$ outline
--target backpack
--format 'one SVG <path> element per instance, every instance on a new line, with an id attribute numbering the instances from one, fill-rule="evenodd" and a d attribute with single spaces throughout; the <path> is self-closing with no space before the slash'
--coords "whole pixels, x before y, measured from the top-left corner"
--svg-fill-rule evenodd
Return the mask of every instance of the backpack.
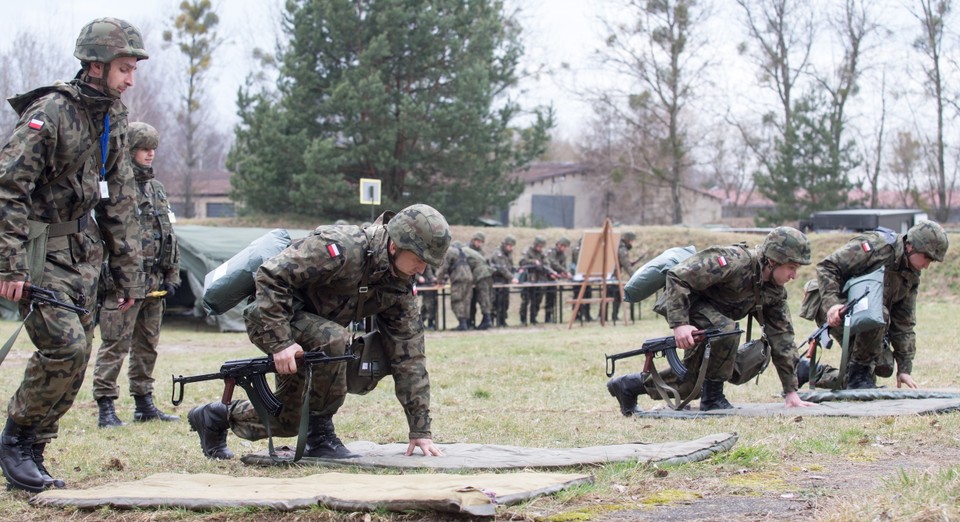
<path id="1" fill-rule="evenodd" d="M 665 273 L 697 252 L 695 246 L 691 245 L 686 247 L 675 247 L 668 249 L 636 270 L 624 286 L 624 294 L 626 302 L 639 302 L 651 296 L 665 287 L 666 277 Z"/>
<path id="2" fill-rule="evenodd" d="M 205 276 L 202 302 L 207 313 L 213 315 L 222 314 L 256 293 L 254 275 L 263 262 L 279 253 L 292 243 L 287 229 L 275 229 L 253 241 L 245 248 Z"/>

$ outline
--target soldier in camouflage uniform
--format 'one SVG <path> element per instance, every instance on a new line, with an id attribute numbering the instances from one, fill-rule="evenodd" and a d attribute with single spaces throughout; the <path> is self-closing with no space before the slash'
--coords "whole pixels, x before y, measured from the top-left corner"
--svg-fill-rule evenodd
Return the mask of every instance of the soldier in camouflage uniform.
<path id="1" fill-rule="evenodd" d="M 98 426 L 102 428 L 126 425 L 116 415 L 114 401 L 120 396 L 117 381 L 125 357 L 129 354 L 130 360 L 128 372 L 130 392 L 135 401 L 134 421 L 141 422 L 152 420 L 177 421 L 180 417 L 161 412 L 153 402 L 153 372 L 157 357 L 157 350 L 166 297 L 172 297 L 180 285 L 179 252 L 171 221 L 172 211 L 162 183 L 154 178 L 152 165 L 159 142 L 159 135 L 155 128 L 146 123 L 134 122 L 129 125 L 128 136 L 129 155 L 123 160 L 131 162 L 138 192 L 143 267 L 146 277 L 145 288 L 148 293 L 144 300 L 139 300 L 129 309 L 121 311 L 116 308 L 117 295 L 111 293 L 104 296 L 104 305 L 100 313 L 100 328 L 103 341 L 97 353 L 94 369 L 93 394 L 99 409 Z"/>
<path id="2" fill-rule="evenodd" d="M 106 17 L 89 23 L 81 30 L 74 53 L 83 67 L 71 83 L 59 82 L 7 100 L 21 118 L 0 155 L 0 205 L 4 209 L 0 232 L 0 297 L 20 302 L 26 281 L 52 289 L 64 300 L 94 311 L 96 302 L 97 284 L 105 251 L 109 254 L 110 272 L 118 289 L 117 307 L 127 309 L 143 296 L 143 274 L 140 267 L 140 244 L 136 211 L 137 199 L 132 170 L 122 159 L 126 149 L 126 109 L 120 99 L 121 92 L 133 85 L 137 61 L 148 58 L 140 32 L 128 22 Z M 26 329 L 37 350 L 29 360 L 20 386 L 9 402 L 7 419 L 0 443 L 0 464 L 9 486 L 34 492 L 64 483 L 52 477 L 42 464 L 45 447 L 58 434 L 58 421 L 72 405 L 82 383 L 92 347 L 94 315 L 20 303 Z"/>
<path id="3" fill-rule="evenodd" d="M 829 323 L 831 333 L 839 340 L 842 336 L 843 317 L 839 315 L 844 303 L 842 289 L 848 280 L 884 268 L 883 304 L 886 327 L 858 333 L 850 337 L 849 346 L 850 350 L 845 382 L 848 389 L 876 388 L 876 376 L 889 377 L 896 371 L 897 387 L 918 388 L 911 376 L 916 347 L 916 305 L 921 271 L 929 267 L 932 261 L 942 262 L 949 246 L 948 237 L 940 225 L 931 221 L 921 221 L 909 229 L 905 235 L 886 230 L 871 231 L 859 235 L 818 263 L 817 270 L 820 303 L 817 313 L 817 324 Z M 840 371 L 828 366 L 818 367 L 814 380 L 821 387 L 835 387 Z M 809 361 L 805 356 L 800 362 L 797 372 L 804 382 L 809 377 Z M 889 341 L 890 348 L 886 347 L 885 336 Z"/>
<path id="4" fill-rule="evenodd" d="M 421 299 L 421 317 L 425 328 L 433 330 L 437 330 L 438 309 L 438 290 L 425 290 L 419 287 L 417 292 Z M 423 273 L 418 276 L 417 281 L 418 286 L 437 286 L 436 270 L 428 264 Z"/>
<path id="5" fill-rule="evenodd" d="M 536 236 L 532 245 L 525 250 L 521 258 L 520 265 L 521 278 L 523 282 L 528 283 L 546 282 L 556 278 L 556 273 L 550 267 L 543 250 L 546 244 L 546 239 L 541 236 Z M 540 286 L 531 286 L 523 289 L 521 293 L 521 302 L 520 315 L 521 323 L 526 327 L 528 316 L 530 325 L 538 324 L 537 317 L 543 298 L 543 292 Z"/>
<path id="6" fill-rule="evenodd" d="M 519 282 L 515 274 L 514 264 L 512 258 L 512 253 L 516 243 L 515 236 L 507 235 L 502 241 L 499 249 L 488 258 L 488 263 L 493 271 L 493 284 L 515 284 Z M 493 312 L 498 327 L 507 327 L 506 318 L 509 310 L 510 288 L 494 288 Z"/>
<path id="7" fill-rule="evenodd" d="M 485 240 L 485 236 L 483 232 L 477 231 L 472 236 L 470 241 L 467 246 L 467 249 L 479 253 L 482 257 L 484 256 L 483 247 Z M 479 297 L 477 288 L 475 284 L 473 293 L 471 297 L 469 311 L 469 324 L 470 328 L 474 328 L 476 325 L 476 318 L 479 302 Z"/>
<path id="8" fill-rule="evenodd" d="M 545 258 L 549 266 L 557 275 L 556 280 L 569 279 L 568 264 L 566 251 L 571 245 L 570 240 L 565 237 L 562 237 L 556 241 L 555 245 L 546 251 Z M 545 323 L 556 323 L 555 313 L 557 309 L 557 301 L 558 289 L 555 287 L 544 289 L 545 299 L 544 305 L 545 311 Z"/>
<path id="9" fill-rule="evenodd" d="M 273 436 L 297 436 L 306 372 L 296 364 L 296 356 L 306 351 L 322 351 L 331 357 L 344 354 L 352 333 L 346 328 L 358 317 L 374 317 L 390 364 L 397 395 L 408 421 L 410 443 L 405 454 L 411 455 L 417 447 L 427 456 L 443 454 L 431 441 L 430 384 L 425 362 L 424 334 L 413 284 L 416 275 L 422 273 L 426 265 L 439 266 L 451 240 L 447 222 L 439 212 L 425 204 L 414 204 L 391 217 L 389 212 L 365 229 L 355 226 L 321 226 L 264 263 L 256 273 L 256 300 L 243 311 L 249 337 L 261 350 L 272 355 L 278 374 L 276 396 L 285 405 L 279 417 L 270 419 Z M 323 458 L 349 458 L 358 456 L 347 449 L 336 435 L 332 418 L 344 402 L 347 391 L 346 363 L 314 366 L 304 456 Z M 266 429 L 249 400 L 233 400 L 229 406 L 218 401 L 192 409 L 188 414 L 189 425 L 199 433 L 203 453 L 209 458 L 226 459 L 234 457 L 226 443 L 228 428 L 244 440 L 266 439 Z"/>
<path id="10" fill-rule="evenodd" d="M 684 362 L 691 375 L 697 375 L 704 358 L 704 343 L 698 343 L 691 333 L 697 330 L 715 328 L 725 331 L 733 330 L 739 320 L 753 314 L 771 347 L 772 359 L 781 382 L 786 407 L 813 406 L 799 398 L 795 364 L 798 358 L 784 284 L 795 278 L 799 266 L 810 264 L 810 242 L 804 234 L 790 227 L 776 227 L 755 250 L 743 244 L 727 247 L 713 247 L 703 250 L 668 271 L 664 293 L 656 303 L 654 311 L 664 316 L 673 330 L 678 348 L 685 350 Z M 723 383 L 732 377 L 739 337 L 729 336 L 712 339 L 710 355 L 700 398 L 700 411 L 734 408 L 723 394 Z M 607 383 L 608 391 L 619 401 L 622 415 L 631 416 L 637 407 L 637 395 L 646 392 L 654 399 L 662 398 L 649 377 L 638 373 L 612 379 Z M 690 396 L 693 378 L 679 384 L 675 375 L 668 369 L 660 373 L 666 383 L 673 384 L 683 397 Z"/>
<path id="11" fill-rule="evenodd" d="M 621 279 L 629 279 L 631 274 L 630 269 L 632 265 L 629 254 L 637 237 L 634 232 L 627 231 L 622 234 L 618 246 L 617 257 L 620 268 L 620 273 Z M 612 315 L 613 321 L 619 320 L 619 312 L 622 300 L 619 286 L 615 284 L 607 286 L 607 296 L 613 299 Z"/>
<path id="12" fill-rule="evenodd" d="M 468 264 L 471 270 L 473 279 L 473 289 L 472 296 L 478 303 L 482 316 L 481 322 L 475 329 L 482 330 L 489 329 L 492 325 L 491 318 L 493 282 L 492 277 L 493 271 L 482 254 L 471 248 L 464 248 L 463 250 Z"/>
<path id="13" fill-rule="evenodd" d="M 453 242 L 450 246 L 437 273 L 437 281 L 444 282 L 449 280 L 451 289 L 451 307 L 458 320 L 458 326 L 452 330 L 456 331 L 465 331 L 469 329 L 469 304 L 473 291 L 473 276 L 465 252 L 466 248 L 459 242 Z"/>
<path id="14" fill-rule="evenodd" d="M 581 303 L 577 312 L 577 319 L 583 321 L 589 322 L 594 320 L 591 314 L 591 306 L 589 302 Z M 580 252 L 582 245 L 583 238 L 581 237 L 574 246 L 572 250 L 572 262 L 575 267 L 578 263 Z M 592 293 L 593 289 L 588 278 L 584 276 L 582 285 L 585 285 L 583 296 L 582 296 L 585 301 L 592 299 Z M 575 287 L 575 292 L 579 295 L 580 289 Z"/>

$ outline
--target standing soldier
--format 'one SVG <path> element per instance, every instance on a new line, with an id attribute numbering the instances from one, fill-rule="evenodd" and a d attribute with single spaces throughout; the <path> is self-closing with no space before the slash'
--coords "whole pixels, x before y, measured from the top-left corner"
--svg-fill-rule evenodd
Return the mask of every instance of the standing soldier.
<path id="1" fill-rule="evenodd" d="M 180 284 L 178 244 L 172 226 L 172 211 L 162 183 L 155 179 L 152 167 L 160 136 L 155 128 L 146 123 L 134 122 L 129 125 L 128 144 L 130 155 L 124 161 L 131 161 L 138 193 L 143 269 L 146 275 L 145 287 L 148 296 L 123 312 L 114 307 L 118 297 L 112 293 L 104 296 L 100 319 L 102 343 L 98 351 L 94 368 L 93 395 L 99 410 L 98 426 L 102 428 L 126 425 L 116 415 L 114 401 L 120 396 L 117 381 L 125 356 L 130 356 L 128 373 L 130 392 L 135 401 L 134 421 L 143 422 L 152 420 L 177 421 L 180 417 L 162 412 L 154 405 L 152 393 L 154 380 L 152 376 L 157 357 L 157 350 L 166 297 L 172 298 Z"/>
<path id="2" fill-rule="evenodd" d="M 493 282 L 492 277 L 493 271 L 481 254 L 472 248 L 464 248 L 463 251 L 473 276 L 473 289 L 472 296 L 478 302 L 482 315 L 482 321 L 476 328 L 479 330 L 485 330 L 491 327 L 492 289 Z"/>
<path id="3" fill-rule="evenodd" d="M 557 275 L 556 279 L 569 279 L 568 266 L 566 251 L 571 245 L 570 240 L 565 237 L 561 237 L 554 246 L 547 250 L 545 257 L 549 266 Z M 554 287 L 545 289 L 545 323 L 555 323 L 556 319 L 554 315 L 557 309 L 557 302 L 558 288 Z"/>
<path id="4" fill-rule="evenodd" d="M 438 308 L 438 291 L 435 289 L 429 290 L 425 290 L 418 288 L 418 294 L 421 298 L 421 318 L 424 324 L 424 327 L 433 330 L 437 330 Z M 428 264 L 423 273 L 417 277 L 417 284 L 427 286 L 437 286 L 436 270 Z"/>
<path id="5" fill-rule="evenodd" d="M 468 249 L 480 254 L 481 258 L 484 256 L 483 247 L 485 240 L 485 235 L 481 232 L 477 231 L 472 236 L 468 245 Z M 469 325 L 471 329 L 476 326 L 476 317 L 479 300 L 475 281 L 474 291 L 471 297 L 469 312 Z"/>
<path id="6" fill-rule="evenodd" d="M 473 289 L 473 276 L 464 251 L 465 247 L 459 242 L 453 242 L 447 250 L 437 274 L 437 280 L 442 283 L 449 280 L 451 289 L 451 307 L 458 320 L 458 326 L 452 330 L 456 331 L 465 331 L 469 329 L 468 320 L 469 302 Z"/>
<path id="7" fill-rule="evenodd" d="M 109 270 L 118 289 L 117 308 L 127 310 L 143 295 L 143 274 L 140 267 L 141 250 L 136 213 L 137 200 L 133 174 L 122 158 L 126 148 L 126 109 L 119 96 L 133 84 L 138 61 L 148 58 L 139 30 L 125 21 L 102 17 L 87 24 L 81 31 L 73 54 L 81 61 L 81 69 L 73 81 L 45 87 L 8 99 L 20 119 L 7 145 L 0 152 L 0 205 L 3 209 L 0 240 L 0 297 L 17 302 L 25 295 L 25 281 L 52 289 L 64 300 L 94 311 L 104 249 L 109 256 Z M 53 478 L 43 465 L 45 447 L 58 434 L 59 420 L 72 405 L 81 386 L 92 348 L 95 316 L 44 306 L 34 307 L 25 302 L 19 306 L 26 330 L 37 350 L 28 361 L 21 384 L 9 402 L 7 420 L 0 441 L 0 464 L 10 487 L 36 492 L 52 485 L 62 487 L 64 481 Z"/>
<path id="8" fill-rule="evenodd" d="M 546 244 L 546 239 L 541 236 L 536 236 L 532 245 L 525 250 L 520 262 L 520 271 L 524 276 L 524 283 L 536 283 L 549 281 L 555 277 L 556 273 L 550 268 L 545 256 L 543 249 Z M 526 327 L 528 315 L 530 325 L 536 325 L 538 312 L 543 298 L 543 293 L 539 286 L 530 286 L 524 288 L 521 294 L 521 304 L 520 315 L 521 323 Z"/>
<path id="9" fill-rule="evenodd" d="M 621 279 L 631 277 L 630 268 L 632 264 L 629 258 L 629 253 L 637 237 L 634 232 L 628 231 L 622 234 L 618 247 L 617 256 L 620 272 Z M 613 321 L 617 321 L 621 304 L 621 295 L 619 285 L 615 284 L 607 286 L 607 296 L 613 298 L 613 310 L 612 315 Z"/>
<path id="10" fill-rule="evenodd" d="M 518 280 L 515 274 L 515 269 L 512 257 L 512 253 L 516 243 L 515 237 L 507 234 L 502 241 L 499 249 L 490 255 L 488 262 L 493 270 L 493 283 L 498 284 L 517 284 Z M 493 308 L 497 327 L 507 327 L 506 318 L 508 313 L 510 297 L 510 288 L 495 288 Z"/>
<path id="11" fill-rule="evenodd" d="M 395 386 L 395 394 L 403 409 L 409 430 L 408 456 L 418 448 L 427 456 L 443 455 L 431 437 L 430 394 L 422 324 L 413 290 L 414 277 L 428 265 L 438 266 L 450 242 L 449 226 L 441 213 L 424 204 L 414 204 L 393 215 L 386 213 L 371 226 L 321 226 L 264 263 L 256 273 L 256 300 L 245 308 L 244 316 L 250 340 L 266 353 L 272 354 L 277 373 L 277 395 L 283 407 L 279 417 L 270 418 L 272 435 L 286 437 L 298 435 L 303 400 L 309 401 L 304 457 L 343 459 L 359 456 L 346 448 L 336 434 L 333 417 L 344 402 L 347 391 L 346 363 L 320 365 L 313 368 L 310 396 L 304 399 L 307 371 L 296 360 L 304 351 L 323 352 L 330 356 L 342 356 L 352 336 L 347 327 L 359 317 L 374 317 Z M 214 459 L 228 459 L 234 456 L 227 446 L 228 429 L 245 440 L 267 439 L 267 431 L 251 401 L 234 399 L 228 406 L 219 401 L 192 409 L 188 414 L 189 425 L 198 432 L 204 456 Z"/>
<path id="12" fill-rule="evenodd" d="M 577 314 L 577 319 L 588 322 L 593 321 L 591 314 L 591 306 L 589 301 L 592 297 L 592 286 L 588 276 L 584 274 L 582 285 L 585 285 L 583 296 L 583 300 L 587 302 L 580 305 Z M 572 249 L 572 261 L 575 272 L 582 246 L 582 235 Z M 579 292 L 579 288 L 574 291 Z"/>
<path id="13" fill-rule="evenodd" d="M 655 305 L 654 312 L 664 316 L 673 332 L 678 348 L 685 350 L 684 363 L 691 375 L 697 375 L 703 363 L 707 365 L 700 396 L 700 411 L 734 408 L 723 393 L 724 382 L 732 378 L 739 336 L 730 336 L 713 339 L 710 343 L 709 361 L 705 361 L 705 343 L 696 343 L 693 331 L 712 328 L 728 331 L 734 330 L 738 321 L 752 315 L 758 322 L 771 348 L 772 358 L 780 379 L 786 407 L 809 406 L 814 404 L 801 400 L 797 394 L 798 380 L 795 371 L 797 355 L 785 284 L 795 278 L 798 266 L 811 264 L 809 239 L 798 230 L 788 227 L 776 227 L 755 250 L 743 244 L 727 247 L 713 247 L 703 250 L 667 272 L 664 292 Z M 629 416 L 636 410 L 638 394 L 648 393 L 651 398 L 661 398 L 650 377 L 638 372 L 613 379 L 607 383 L 608 392 L 618 400 L 622 415 Z M 678 383 L 671 369 L 659 373 L 665 382 L 675 387 L 681 397 L 690 396 L 695 378 Z"/>
<path id="14" fill-rule="evenodd" d="M 858 333 L 849 340 L 849 361 L 846 373 L 846 387 L 850 389 L 876 388 L 876 376 L 889 377 L 896 371 L 896 387 L 918 388 L 911 375 L 916 348 L 916 304 L 921 273 L 933 262 L 942 262 L 949 247 L 948 237 L 940 225 L 931 221 L 920 221 L 904 234 L 897 234 L 891 231 L 870 231 L 857 236 L 817 264 L 817 277 L 821 302 L 817 314 L 817 324 L 829 323 L 832 333 L 839 337 L 842 333 L 843 318 L 840 313 L 844 303 L 841 291 L 848 280 L 884 268 L 883 303 L 886 326 Z M 822 387 L 833 387 L 839 376 L 839 370 L 826 366 L 818 370 L 815 382 Z M 809 374 L 809 359 L 802 358 L 798 370 L 804 381 Z M 889 348 L 884 340 L 886 336 L 889 340 Z"/>

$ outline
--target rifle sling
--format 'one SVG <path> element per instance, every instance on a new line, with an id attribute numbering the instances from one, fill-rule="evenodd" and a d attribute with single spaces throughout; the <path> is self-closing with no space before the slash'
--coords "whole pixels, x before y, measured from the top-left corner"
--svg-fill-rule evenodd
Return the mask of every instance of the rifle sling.
<path id="1" fill-rule="evenodd" d="M 687 397 L 681 400 L 679 391 L 665 383 L 659 373 L 656 369 L 653 361 L 651 359 L 651 372 L 653 381 L 662 398 L 672 410 L 680 411 L 696 398 L 705 379 L 706 370 L 709 362 L 711 348 L 708 340 L 704 347 L 704 355 L 701 364 L 696 383 Z"/>
<path id="2" fill-rule="evenodd" d="M 309 426 L 309 399 L 312 389 L 312 365 L 305 363 L 306 375 L 306 385 L 303 391 L 301 406 L 300 424 L 295 454 L 292 460 L 278 456 L 273 443 L 269 412 L 256 393 L 247 393 L 249 399 L 265 428 L 268 440 L 268 453 L 274 463 L 282 463 L 297 462 L 302 458 L 306 443 L 306 436 Z"/>
<path id="3" fill-rule="evenodd" d="M 0 365 L 3 361 L 12 347 L 24 325 L 27 320 L 33 312 L 34 308 L 32 302 L 30 305 L 29 311 L 20 324 L 15 330 L 11 336 L 0 349 Z"/>

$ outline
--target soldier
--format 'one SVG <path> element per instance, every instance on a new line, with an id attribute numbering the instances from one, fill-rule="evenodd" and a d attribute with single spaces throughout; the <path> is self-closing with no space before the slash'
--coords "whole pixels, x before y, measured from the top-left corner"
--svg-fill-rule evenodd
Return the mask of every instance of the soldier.
<path id="1" fill-rule="evenodd" d="M 620 268 L 620 272 L 621 279 L 629 279 L 632 263 L 628 256 L 637 238 L 635 232 L 627 231 L 622 234 L 618 246 L 617 257 Z M 617 321 L 619 317 L 619 312 L 621 304 L 621 296 L 619 284 L 607 285 L 607 296 L 613 298 L 613 306 L 612 315 L 613 321 Z"/>
<path id="2" fill-rule="evenodd" d="M 488 258 L 488 263 L 493 270 L 493 283 L 498 284 L 515 284 L 519 282 L 515 274 L 514 264 L 512 258 L 512 253 L 516 243 L 515 237 L 507 234 L 502 241 L 499 249 Z M 510 296 L 510 288 L 494 288 L 494 295 L 493 312 L 496 318 L 497 327 L 507 327 L 506 318 L 508 313 Z"/>
<path id="3" fill-rule="evenodd" d="M 590 322 L 594 320 L 591 314 L 591 305 L 587 302 L 581 304 L 577 312 L 577 319 L 583 321 Z M 581 237 L 574 246 L 572 250 L 572 262 L 575 270 L 578 263 L 580 252 L 581 251 L 583 238 Z M 581 284 L 585 286 L 583 295 L 583 299 L 587 301 L 592 298 L 592 290 L 593 290 L 588 277 L 584 276 Z M 576 288 L 575 292 L 579 292 L 579 288 Z"/>
<path id="4" fill-rule="evenodd" d="M 426 329 L 437 330 L 438 307 L 438 293 L 437 289 L 427 290 L 418 287 L 417 293 L 421 298 L 421 318 Z M 436 273 L 435 269 L 431 266 L 427 265 L 423 273 L 417 277 L 417 284 L 427 286 L 436 286 L 437 282 Z"/>
<path id="5" fill-rule="evenodd" d="M 565 237 L 562 237 L 556 241 L 555 245 L 546 251 L 545 258 L 549 266 L 557 275 L 556 279 L 569 279 L 568 264 L 566 251 L 571 245 L 570 240 Z M 557 300 L 558 290 L 555 286 L 554 288 L 548 288 L 544 290 L 545 298 L 544 306 L 545 310 L 545 323 L 555 323 L 556 319 L 554 315 L 557 308 Z"/>
<path id="6" fill-rule="evenodd" d="M 541 236 L 536 236 L 532 245 L 525 250 L 520 262 L 520 269 L 524 283 L 535 283 L 548 281 L 555 278 L 556 274 L 548 265 L 543 249 L 546 244 L 546 239 Z M 539 286 L 530 286 L 524 288 L 521 294 L 521 304 L 520 315 L 521 323 L 526 327 L 528 315 L 530 325 L 536 325 L 538 312 L 543 298 L 543 293 Z"/>
<path id="7" fill-rule="evenodd" d="M 841 291 L 848 280 L 884 268 L 883 300 L 885 327 L 857 333 L 849 341 L 849 361 L 846 373 L 846 387 L 850 389 L 876 388 L 876 376 L 889 377 L 896 371 L 896 387 L 918 388 L 911 375 L 916 346 L 914 327 L 916 323 L 916 304 L 921 273 L 934 261 L 942 262 L 949 246 L 948 237 L 940 225 L 931 221 L 920 221 L 903 235 L 888 231 L 870 231 L 857 236 L 817 264 L 817 277 L 821 302 L 817 314 L 817 324 L 828 322 L 832 333 L 839 338 L 842 334 L 840 311 L 844 303 Z M 817 369 L 816 381 L 820 387 L 834 387 L 839 376 L 837 369 L 826 366 Z M 809 359 L 802 358 L 797 371 L 804 382 L 809 374 Z M 892 349 L 888 348 L 885 337 Z"/>
<path id="8" fill-rule="evenodd" d="M 484 255 L 483 246 L 485 242 L 485 236 L 482 232 L 478 231 L 473 234 L 469 243 L 467 246 L 468 250 L 472 250 L 481 255 L 481 257 Z M 469 315 L 469 324 L 470 328 L 474 328 L 476 325 L 476 317 L 479 301 L 476 284 L 470 300 Z"/>
<path id="9" fill-rule="evenodd" d="M 486 330 L 492 326 L 491 319 L 492 298 L 493 282 L 492 277 L 493 271 L 481 254 L 472 248 L 464 248 L 463 250 L 468 264 L 471 270 L 473 279 L 473 289 L 472 296 L 478 302 L 482 315 L 482 322 L 475 328 L 479 330 Z"/>
<path id="10" fill-rule="evenodd" d="M 98 427 L 113 427 L 126 425 L 116 415 L 114 401 L 120 396 L 117 381 L 125 357 L 129 354 L 130 360 L 128 372 L 130 393 L 135 399 L 134 421 L 143 422 L 152 420 L 179 421 L 179 416 L 164 413 L 154 405 L 152 393 L 154 380 L 152 376 L 156 361 L 160 331 L 165 305 L 164 296 L 172 298 L 181 283 L 179 269 L 179 252 L 171 221 L 172 211 L 162 183 L 155 179 L 152 166 L 160 137 L 155 128 L 146 123 L 134 122 L 129 125 L 128 136 L 129 155 L 123 159 L 131 162 L 136 181 L 140 222 L 143 269 L 146 275 L 145 289 L 149 292 L 144 300 L 138 301 L 130 308 L 123 312 L 114 307 L 118 297 L 112 292 L 104 296 L 100 317 L 102 343 L 97 354 L 94 371 L 93 394 L 99 408 Z"/>
<path id="11" fill-rule="evenodd" d="M 0 226 L 0 297 L 17 302 L 23 297 L 25 280 L 57 291 L 61 299 L 94 311 L 104 249 L 109 256 L 109 270 L 118 289 L 117 308 L 127 310 L 143 295 L 143 274 L 140 267 L 141 250 L 136 212 L 137 200 L 133 174 L 127 162 L 120 161 L 126 150 L 126 108 L 120 100 L 121 93 L 133 86 L 138 60 L 148 59 L 139 30 L 125 21 L 105 17 L 88 23 L 81 31 L 73 54 L 81 61 L 81 70 L 69 84 L 60 82 L 8 99 L 20 119 L 7 145 L 0 152 L 0 205 L 3 209 L 3 222 Z M 53 478 L 43 464 L 45 446 L 58 435 L 58 421 L 72 405 L 81 386 L 92 347 L 94 316 L 21 303 L 20 310 L 27 331 L 37 350 L 27 362 L 22 382 L 9 403 L 6 424 L 0 442 L 0 464 L 10 487 L 36 492 L 52 485 L 62 487 L 64 481 Z"/>
<path id="12" fill-rule="evenodd" d="M 469 329 L 468 319 L 469 301 L 473 291 L 473 276 L 462 244 L 454 241 L 450 246 L 437 273 L 437 279 L 441 282 L 450 281 L 451 291 L 451 307 L 458 320 L 458 326 L 452 330 L 456 331 L 465 331 Z"/>
<path id="13" fill-rule="evenodd" d="M 473 234 L 470 242 L 468 246 L 471 249 L 482 255 L 483 255 L 483 246 L 485 242 L 485 236 L 482 232 L 478 231 Z"/>
<path id="14" fill-rule="evenodd" d="M 664 293 L 656 303 L 654 311 L 664 316 L 673 330 L 678 348 L 685 350 L 684 363 L 692 375 L 698 374 L 704 355 L 704 343 L 696 343 L 691 332 L 714 327 L 724 331 L 733 330 L 737 321 L 753 314 L 771 347 L 772 358 L 782 385 L 786 407 L 813 406 L 798 397 L 798 380 L 794 370 L 797 356 L 785 284 L 795 278 L 799 266 L 810 264 L 810 241 L 801 231 L 788 227 L 776 227 L 755 250 L 743 244 L 727 247 L 711 247 L 700 252 L 668 271 Z M 700 411 L 733 408 L 723 393 L 724 382 L 732 377 L 738 344 L 737 336 L 712 339 L 710 355 L 700 398 Z M 637 407 L 637 395 L 646 392 L 653 398 L 661 398 L 650 377 L 644 379 L 642 374 L 631 374 L 609 380 L 607 387 L 611 395 L 618 399 L 623 416 L 632 415 Z M 665 382 L 676 384 L 683 398 L 691 393 L 692 378 L 681 384 L 668 368 L 661 375 Z"/>
<path id="15" fill-rule="evenodd" d="M 322 351 L 331 356 L 343 355 L 352 335 L 347 328 L 358 316 L 374 317 L 389 361 L 398 397 L 408 422 L 410 443 L 405 453 L 410 456 L 417 447 L 427 456 L 443 454 L 431 440 L 430 385 L 425 363 L 424 336 L 417 301 L 412 290 L 415 275 L 422 273 L 426 265 L 439 266 L 451 240 L 447 222 L 439 212 L 425 204 L 414 204 L 391 217 L 389 212 L 365 229 L 355 226 L 322 226 L 264 263 L 256 273 L 256 300 L 243 311 L 249 337 L 261 350 L 272 355 L 279 376 L 276 394 L 285 407 L 278 418 L 271 418 L 271 430 L 275 436 L 295 436 L 298 430 L 306 370 L 297 367 L 296 356 L 306 351 Z M 345 363 L 314 367 L 304 456 L 337 459 L 356 457 L 336 435 L 332 417 L 344 402 L 347 389 Z M 266 429 L 249 400 L 233 400 L 229 406 L 218 401 L 192 409 L 188 414 L 189 425 L 199 433 L 203 454 L 212 459 L 228 459 L 234 456 L 226 444 L 228 428 L 244 440 L 266 439 Z"/>

